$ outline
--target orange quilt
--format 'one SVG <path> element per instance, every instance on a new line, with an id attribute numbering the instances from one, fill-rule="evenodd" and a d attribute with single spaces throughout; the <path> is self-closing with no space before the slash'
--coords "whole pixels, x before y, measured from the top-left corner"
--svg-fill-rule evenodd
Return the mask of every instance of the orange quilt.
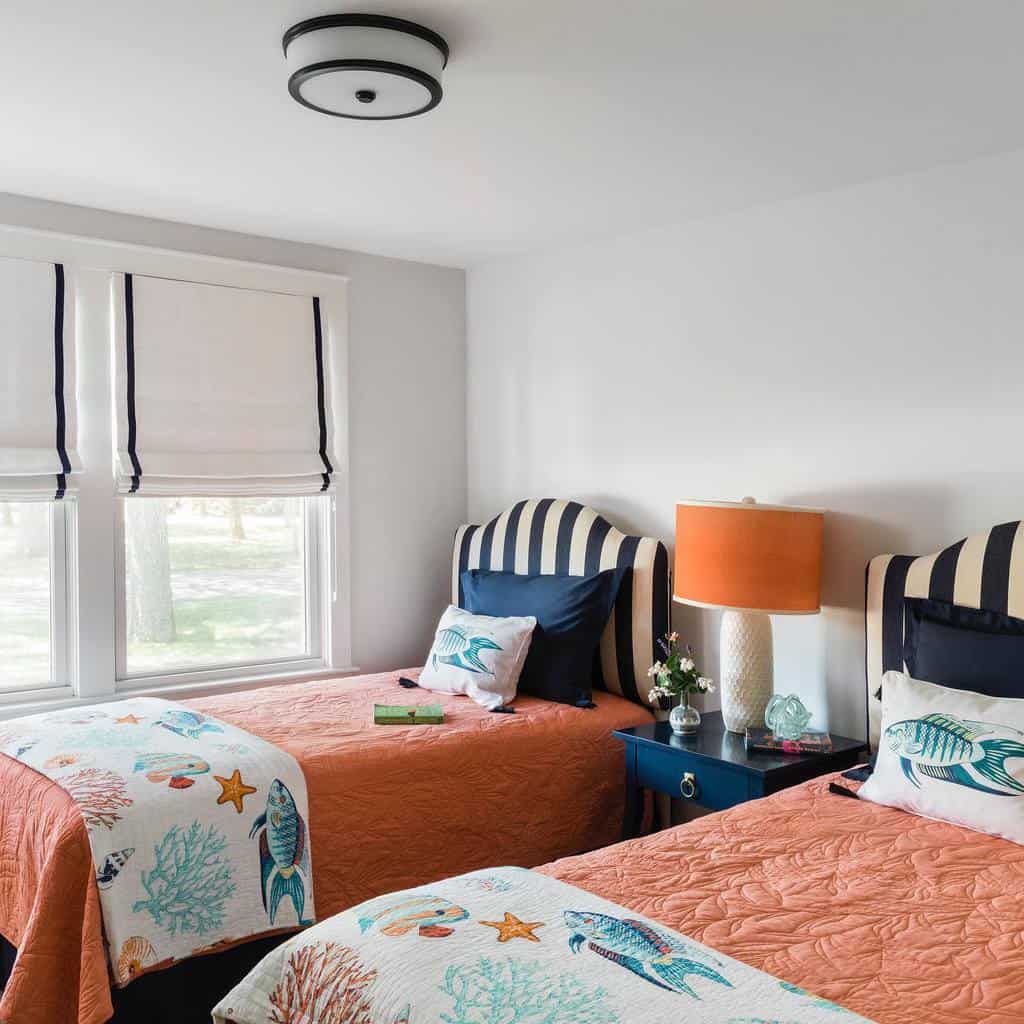
<path id="1" fill-rule="evenodd" d="M 649 916 L 716 949 L 884 1024 L 1021 1024 L 1024 1020 L 1024 846 L 884 807 L 829 794 L 827 777 L 637 841 L 546 864 L 541 871 Z"/>
<path id="2" fill-rule="evenodd" d="M 317 915 L 324 918 L 376 894 L 499 863 L 530 866 L 614 841 L 621 828 L 623 751 L 611 730 L 651 720 L 649 711 L 607 693 L 595 693 L 596 709 L 584 710 L 525 697 L 517 699 L 515 715 L 491 714 L 466 698 L 398 688 L 397 673 L 281 686 L 183 702 L 277 744 L 298 759 L 307 779 Z M 88 839 L 78 810 L 64 790 L 18 762 L 0 754 L 0 930 L 20 951 L 0 1006 L 0 1020 L 18 1024 L 102 1024 L 112 1013 L 99 905 Z M 447 722 L 438 726 L 373 726 L 372 704 L 443 703 Z"/>

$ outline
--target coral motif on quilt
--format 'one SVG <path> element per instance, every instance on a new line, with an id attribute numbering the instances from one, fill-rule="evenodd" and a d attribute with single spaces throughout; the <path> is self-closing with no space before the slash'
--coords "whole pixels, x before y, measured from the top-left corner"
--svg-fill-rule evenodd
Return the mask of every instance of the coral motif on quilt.
<path id="1" fill-rule="evenodd" d="M 866 1018 L 731 958 L 635 913 L 560 881 L 521 868 L 499 868 L 465 875 L 372 900 L 324 921 L 273 950 L 213 1011 L 215 1024 L 499 1024 L 676 1024 L 691 1020 L 711 1024 L 868 1024 Z"/>
<path id="2" fill-rule="evenodd" d="M 201 951 L 276 930 L 303 927 L 315 920 L 306 787 L 301 768 L 290 754 L 241 729 L 159 698 L 140 698 L 82 709 L 46 713 L 6 722 L 0 737 L 0 751 L 24 763 L 64 788 L 76 802 L 88 830 L 113 976 L 118 985 Z"/>

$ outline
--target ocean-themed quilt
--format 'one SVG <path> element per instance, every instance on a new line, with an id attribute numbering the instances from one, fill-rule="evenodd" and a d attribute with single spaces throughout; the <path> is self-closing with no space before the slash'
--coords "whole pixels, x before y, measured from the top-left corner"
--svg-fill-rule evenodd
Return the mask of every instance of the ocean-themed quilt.
<path id="1" fill-rule="evenodd" d="M 218 1024 L 607 1024 L 866 1024 L 866 1019 L 812 994 L 719 953 L 634 912 L 552 878 L 523 869 L 506 867 L 476 872 L 374 899 L 325 921 L 274 949 L 212 1012 Z"/>
<path id="2" fill-rule="evenodd" d="M 71 795 L 80 810 L 89 835 L 114 982 L 123 986 L 135 977 L 206 950 L 265 933 L 308 925 L 315 919 L 306 787 L 302 770 L 291 755 L 241 729 L 164 699 L 137 699 L 41 714 L 5 722 L 0 750 L 54 781 Z"/>

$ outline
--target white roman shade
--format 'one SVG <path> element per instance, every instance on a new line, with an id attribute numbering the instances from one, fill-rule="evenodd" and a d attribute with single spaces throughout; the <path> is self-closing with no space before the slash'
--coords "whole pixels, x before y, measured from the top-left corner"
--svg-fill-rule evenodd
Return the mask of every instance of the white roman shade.
<path id="1" fill-rule="evenodd" d="M 81 469 L 75 448 L 76 432 L 73 330 L 70 326 L 74 307 L 62 264 L 0 257 L 0 500 L 52 500 L 66 497 L 71 484 L 70 474 Z"/>
<path id="2" fill-rule="evenodd" d="M 276 495 L 311 495 L 330 490 L 333 471 L 329 357 L 319 298 L 117 273 L 113 281 L 115 347 L 116 469 L 118 489 L 121 494 L 197 496 Z"/>

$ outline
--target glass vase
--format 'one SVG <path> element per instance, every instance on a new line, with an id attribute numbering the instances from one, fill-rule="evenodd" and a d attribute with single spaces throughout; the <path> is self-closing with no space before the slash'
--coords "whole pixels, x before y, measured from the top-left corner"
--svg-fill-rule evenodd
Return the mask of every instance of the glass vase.
<path id="1" fill-rule="evenodd" d="M 683 702 L 672 709 L 669 718 L 670 726 L 674 734 L 685 737 L 695 736 L 700 726 L 701 716 L 697 709 L 690 704 L 688 696 L 684 696 Z"/>

